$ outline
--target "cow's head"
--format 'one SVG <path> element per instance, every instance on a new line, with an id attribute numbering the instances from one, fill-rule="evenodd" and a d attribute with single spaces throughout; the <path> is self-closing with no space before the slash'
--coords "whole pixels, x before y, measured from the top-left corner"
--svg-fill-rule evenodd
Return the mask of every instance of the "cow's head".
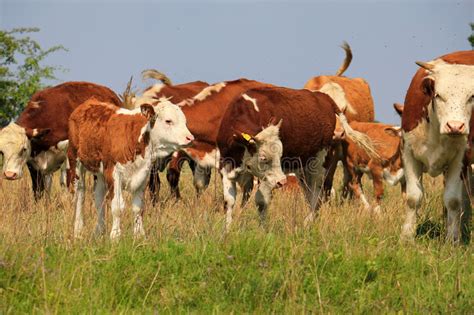
<path id="1" fill-rule="evenodd" d="M 281 121 L 276 125 L 271 124 L 255 135 L 251 135 L 246 133 L 241 133 L 235 136 L 240 137 L 239 141 L 244 144 L 246 148 L 243 159 L 243 165 L 247 171 L 261 180 L 263 184 L 269 185 L 271 188 L 283 186 L 286 182 L 286 177 L 281 168 L 281 159 L 283 152 L 283 146 L 279 136 L 279 130 L 281 125 Z"/>
<path id="2" fill-rule="evenodd" d="M 385 133 L 392 137 L 396 137 L 398 140 L 398 144 L 396 149 L 393 155 L 389 157 L 388 163 L 386 165 L 383 170 L 383 176 L 387 183 L 393 186 L 400 182 L 404 177 L 404 173 L 402 161 L 401 156 L 401 146 L 402 132 L 401 127 L 395 126 L 393 127 L 387 127 L 384 129 Z"/>
<path id="3" fill-rule="evenodd" d="M 474 66 L 444 63 L 436 61 L 427 63 L 417 62 L 419 66 L 427 70 L 428 74 L 423 80 L 421 87 L 424 93 L 432 99 L 432 105 L 428 110 L 430 116 L 438 121 L 440 134 L 453 136 L 468 135 L 470 130 L 469 122 L 474 104 Z"/>
<path id="4" fill-rule="evenodd" d="M 23 174 L 23 168 L 31 154 L 31 140 L 39 139 L 44 135 L 49 133 L 50 129 L 34 129 L 24 128 L 14 123 L 10 123 L 7 127 L 3 128 L 0 132 L 0 151 L 3 156 L 3 164 L 1 176 L 9 180 L 13 180 L 21 178 Z"/>
<path id="5" fill-rule="evenodd" d="M 142 112 L 150 121 L 152 143 L 157 149 L 158 157 L 164 157 L 181 148 L 190 145 L 194 138 L 194 137 L 188 129 L 186 125 L 186 120 L 185 116 L 180 108 L 166 99 L 160 99 L 160 101 L 155 107 L 148 104 L 141 105 Z"/>

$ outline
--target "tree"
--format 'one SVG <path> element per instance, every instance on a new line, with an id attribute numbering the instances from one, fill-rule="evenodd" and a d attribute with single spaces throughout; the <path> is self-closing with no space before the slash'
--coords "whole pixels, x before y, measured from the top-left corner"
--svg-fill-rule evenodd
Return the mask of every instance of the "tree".
<path id="1" fill-rule="evenodd" d="M 26 105 L 28 101 L 35 92 L 46 87 L 44 80 L 56 79 L 54 73 L 61 68 L 53 66 L 45 66 L 41 65 L 42 61 L 49 55 L 54 52 L 62 50 L 66 50 L 63 46 L 59 45 L 44 50 L 36 41 L 25 35 L 31 33 L 38 32 L 39 28 L 18 28 L 8 31 L 0 30 L 0 125 L 3 126 L 19 115 Z"/>
<path id="2" fill-rule="evenodd" d="M 472 23 L 470 24 L 472 33 L 468 38 L 468 39 L 470 43 L 472 48 L 474 49 L 474 23 Z"/>

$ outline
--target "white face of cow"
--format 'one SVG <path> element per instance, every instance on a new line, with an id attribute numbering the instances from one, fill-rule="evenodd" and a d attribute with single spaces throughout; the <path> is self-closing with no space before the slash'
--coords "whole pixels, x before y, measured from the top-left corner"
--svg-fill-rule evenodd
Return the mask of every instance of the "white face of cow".
<path id="1" fill-rule="evenodd" d="M 440 134 L 449 135 L 468 135 L 470 130 L 469 124 L 474 103 L 474 66 L 460 65 L 435 62 L 427 65 L 432 65 L 428 76 L 424 79 L 423 84 L 426 93 L 433 97 L 432 106 L 429 110 L 431 115 L 435 115 L 439 123 Z"/>
<path id="2" fill-rule="evenodd" d="M 255 176 L 262 180 L 262 182 L 267 184 L 272 188 L 277 186 L 280 187 L 286 183 L 286 177 L 281 168 L 281 159 L 283 151 L 283 145 L 279 138 L 279 126 L 271 125 L 263 130 L 251 139 L 248 141 L 255 146 L 255 150 L 246 150 L 243 160 L 243 163 L 246 169 Z"/>
<path id="3" fill-rule="evenodd" d="M 10 123 L 7 127 L 3 128 L 0 132 L 0 150 L 3 156 L 3 160 L 2 177 L 11 180 L 13 180 L 21 178 L 23 174 L 23 167 L 30 155 L 31 151 L 31 145 L 26 133 L 25 129 L 14 123 Z"/>
<path id="4" fill-rule="evenodd" d="M 152 143 L 158 147 L 158 157 L 164 157 L 181 148 L 189 145 L 194 140 L 194 136 L 191 134 L 186 125 L 186 120 L 185 116 L 180 108 L 167 100 L 160 100 L 159 104 L 153 107 L 156 114 L 156 119 L 151 132 Z"/>

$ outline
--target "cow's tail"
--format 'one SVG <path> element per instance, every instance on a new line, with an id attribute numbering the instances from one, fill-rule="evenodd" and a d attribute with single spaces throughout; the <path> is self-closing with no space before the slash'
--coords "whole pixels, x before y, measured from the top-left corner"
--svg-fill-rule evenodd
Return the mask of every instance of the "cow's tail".
<path id="1" fill-rule="evenodd" d="M 350 64 L 353 56 L 352 53 L 351 49 L 349 45 L 346 41 L 344 41 L 341 47 L 343 48 L 346 54 L 346 56 L 343 62 L 343 63 L 337 71 L 335 75 L 338 76 L 340 76 L 346 71 Z"/>
<path id="2" fill-rule="evenodd" d="M 164 74 L 160 72 L 155 69 L 147 69 L 142 71 L 142 78 L 143 80 L 150 79 L 150 78 L 153 79 L 160 81 L 165 85 L 171 86 L 172 85 L 172 81 Z"/>
<path id="3" fill-rule="evenodd" d="M 361 148 L 368 154 L 370 158 L 376 159 L 380 159 L 380 155 L 378 153 L 372 140 L 365 134 L 355 130 L 351 127 L 347 120 L 346 116 L 341 112 L 340 112 L 336 114 L 343 129 L 347 138 L 354 142 L 357 146 Z"/>

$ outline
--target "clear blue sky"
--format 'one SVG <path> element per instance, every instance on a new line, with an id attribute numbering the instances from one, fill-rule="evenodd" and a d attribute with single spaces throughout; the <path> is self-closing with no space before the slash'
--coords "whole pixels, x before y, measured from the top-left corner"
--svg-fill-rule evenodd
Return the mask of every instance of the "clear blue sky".
<path id="1" fill-rule="evenodd" d="M 392 102 L 402 102 L 411 77 L 417 68 L 414 61 L 425 60 L 453 51 L 471 49 L 467 39 L 471 32 L 468 24 L 474 21 L 474 1 L 322 1 L 114 1 L 108 0 L 94 1 L 0 0 L 0 25 L 3 30 L 18 27 L 39 27 L 42 31 L 34 36 L 45 48 L 60 43 L 70 51 L 53 54 L 47 60 L 48 64 L 64 66 L 70 71 L 58 74 L 60 81 L 83 80 L 103 84 L 119 92 L 123 90 L 130 76 L 134 74 L 136 87 L 141 88 L 147 86 L 138 77 L 142 69 L 155 68 L 164 72 L 176 83 L 202 79 L 210 83 L 244 77 L 293 88 L 301 88 L 310 77 L 322 74 L 334 74 L 345 56 L 338 46 L 346 39 L 353 49 L 354 58 L 346 76 L 365 78 L 371 86 L 376 108 L 376 119 L 394 124 L 400 122 L 392 108 Z"/>

